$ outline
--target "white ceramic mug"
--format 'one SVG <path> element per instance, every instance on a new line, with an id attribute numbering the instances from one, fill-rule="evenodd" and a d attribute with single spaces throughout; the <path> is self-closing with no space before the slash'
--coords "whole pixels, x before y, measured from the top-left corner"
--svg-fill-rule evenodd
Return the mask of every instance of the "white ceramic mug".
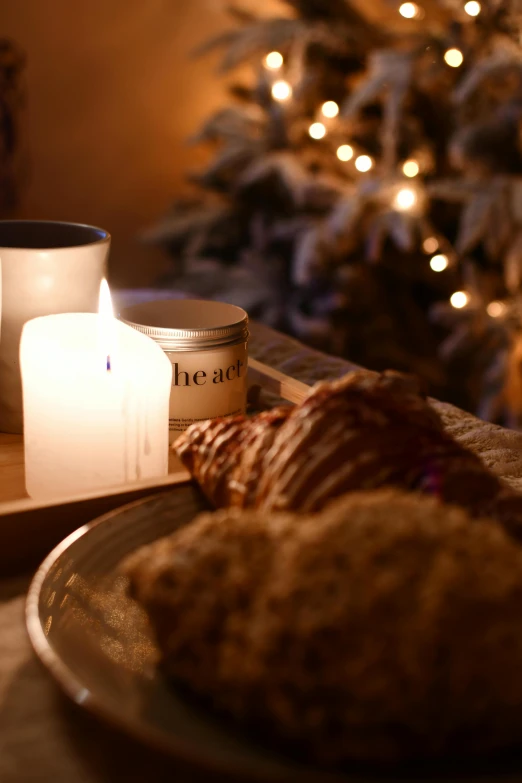
<path id="1" fill-rule="evenodd" d="M 21 433 L 23 429 L 22 393 L 19 357 L 20 338 L 23 326 L 28 320 L 40 316 L 65 312 L 97 312 L 100 284 L 106 273 L 111 237 L 105 230 L 85 225 L 47 221 L 0 221 L 0 258 L 2 273 L 2 317 L 0 344 L 0 432 Z"/>

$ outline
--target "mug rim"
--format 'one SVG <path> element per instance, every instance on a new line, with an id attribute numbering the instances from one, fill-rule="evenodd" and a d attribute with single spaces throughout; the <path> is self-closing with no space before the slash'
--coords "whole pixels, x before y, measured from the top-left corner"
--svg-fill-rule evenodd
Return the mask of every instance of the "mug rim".
<path id="1" fill-rule="evenodd" d="M 69 229 L 73 228 L 80 229 L 87 229 L 92 232 L 92 240 L 83 241 L 77 244 L 71 244 L 55 246 L 51 244 L 43 244 L 40 246 L 28 246 L 21 243 L 4 244 L 0 236 L 0 250 L 53 251 L 51 252 L 65 251 L 82 247 L 90 247 L 95 245 L 107 243 L 111 241 L 111 235 L 107 230 L 93 225 L 83 223 L 68 221 L 43 220 L 21 219 L 15 219 L 13 220 L 0 220 L 0 234 L 2 226 L 8 226 L 19 227 L 24 225 L 66 227 Z"/>

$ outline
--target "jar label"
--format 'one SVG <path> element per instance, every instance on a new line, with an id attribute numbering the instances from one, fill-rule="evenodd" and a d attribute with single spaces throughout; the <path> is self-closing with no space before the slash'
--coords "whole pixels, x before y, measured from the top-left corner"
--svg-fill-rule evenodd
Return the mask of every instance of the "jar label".
<path id="1" fill-rule="evenodd" d="M 191 424 L 211 418 L 244 414 L 246 407 L 247 379 L 247 344 L 241 344 L 203 351 L 168 351 L 167 355 L 172 363 L 173 370 L 169 417 L 169 433 L 171 442 Z"/>

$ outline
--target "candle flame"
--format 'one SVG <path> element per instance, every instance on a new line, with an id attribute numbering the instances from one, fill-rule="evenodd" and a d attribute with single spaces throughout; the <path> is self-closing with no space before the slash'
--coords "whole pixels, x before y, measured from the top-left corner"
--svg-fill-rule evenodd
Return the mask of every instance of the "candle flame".
<path id="1" fill-rule="evenodd" d="M 110 291 L 107 280 L 104 278 L 101 283 L 100 287 L 99 302 L 99 315 L 106 319 L 112 319 L 114 316 L 112 301 Z"/>
<path id="2" fill-rule="evenodd" d="M 99 320 L 100 342 L 103 347 L 103 354 L 105 357 L 105 364 L 107 373 L 111 371 L 111 357 L 114 338 L 114 315 L 112 301 L 110 291 L 107 280 L 104 278 L 101 283 L 100 287 L 99 302 Z"/>

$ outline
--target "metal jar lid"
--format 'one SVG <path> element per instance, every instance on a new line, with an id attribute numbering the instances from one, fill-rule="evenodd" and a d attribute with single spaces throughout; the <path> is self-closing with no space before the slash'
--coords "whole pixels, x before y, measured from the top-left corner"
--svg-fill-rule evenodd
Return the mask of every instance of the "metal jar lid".
<path id="1" fill-rule="evenodd" d="M 243 309 L 237 306 L 215 301 L 183 299 L 168 299 L 139 304 L 121 310 L 119 314 L 120 320 L 153 339 L 166 351 L 188 351 L 205 350 L 242 343 L 248 341 L 248 315 Z"/>

